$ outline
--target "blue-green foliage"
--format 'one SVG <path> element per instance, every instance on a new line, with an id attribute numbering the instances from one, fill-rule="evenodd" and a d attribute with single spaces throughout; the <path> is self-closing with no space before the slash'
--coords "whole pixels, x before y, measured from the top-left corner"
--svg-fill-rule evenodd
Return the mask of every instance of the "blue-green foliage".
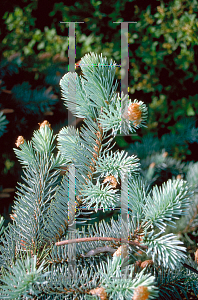
<path id="1" fill-rule="evenodd" d="M 98 55 L 92 53 L 87 55 L 81 60 L 83 76 L 79 77 L 76 73 L 68 73 L 60 81 L 64 103 L 76 116 L 86 118 L 80 131 L 71 126 L 62 129 L 55 137 L 50 125 L 46 120 L 40 126 L 40 130 L 34 131 L 32 140 L 27 142 L 21 136 L 19 149 L 14 149 L 16 155 L 23 167 L 23 183 L 18 183 L 12 217 L 13 223 L 6 228 L 1 236 L 0 251 L 1 280 L 3 284 L 0 288 L 0 297 L 10 299 L 33 297 L 37 299 L 58 299 L 60 295 L 66 299 L 95 299 L 97 287 L 102 287 L 109 299 L 131 299 L 143 285 L 148 299 L 157 299 L 161 289 L 165 290 L 157 280 L 156 273 L 160 268 L 167 275 L 169 270 L 184 269 L 183 265 L 187 257 L 185 245 L 172 233 L 166 233 L 165 229 L 186 213 L 193 193 L 185 180 L 170 180 L 161 187 L 149 187 L 144 178 L 140 178 L 140 165 L 138 157 L 124 152 L 113 152 L 112 140 L 120 127 L 120 118 L 126 118 L 119 109 L 113 116 L 115 128 L 105 126 L 103 121 L 110 111 L 116 110 L 115 99 L 120 99 L 120 95 L 116 95 L 116 87 L 113 83 L 116 64 Z M 122 210 L 117 222 L 112 218 L 110 224 L 104 219 L 100 222 L 76 229 L 75 220 L 82 225 L 90 215 L 90 211 L 103 209 L 109 211 L 116 208 Z M 152 259 L 152 268 L 136 269 L 137 254 L 141 249 L 145 259 Z M 143 102 L 129 100 L 128 107 L 134 102 L 140 110 L 139 127 L 144 126 L 147 114 L 147 109 Z M 125 123 L 125 130 L 136 131 L 136 119 L 132 118 Z M 183 289 L 195 288 L 196 277 L 190 277 L 191 285 L 185 283 Z M 123 243 L 128 245 L 128 260 L 124 248 Z M 56 137 L 58 152 L 54 154 Z M 102 111 L 101 107 L 106 107 L 106 113 Z M 68 239 L 77 239 L 74 243 Z M 113 258 L 109 252 L 114 253 Z M 128 273 L 128 277 L 122 277 Z"/>
<path id="2" fill-rule="evenodd" d="M 33 90 L 32 91 L 31 86 L 28 82 L 24 82 L 20 85 L 15 85 L 12 89 L 12 93 L 14 100 L 15 100 L 17 105 L 19 105 L 22 111 L 28 114 L 36 114 L 43 113 L 51 108 L 49 107 L 53 105 L 58 101 L 55 97 L 54 99 L 54 95 L 50 90 L 50 92 L 45 88 L 37 89 Z"/>
<path id="3" fill-rule="evenodd" d="M 35 288 L 35 286 L 44 285 L 46 284 L 45 277 L 48 275 L 45 271 L 44 265 L 45 261 L 42 261 L 39 267 L 37 267 L 37 257 L 36 255 L 31 258 L 30 256 L 24 257 L 23 258 L 24 254 L 21 258 L 16 261 L 15 265 L 9 268 L 9 270 L 4 277 L 2 281 L 3 283 L 1 286 L 1 299 L 7 299 L 8 287 L 9 285 L 9 295 L 10 299 L 16 299 L 23 295 L 27 299 L 35 299 L 34 297 L 40 294 L 39 290 Z"/>
<path id="4" fill-rule="evenodd" d="M 6 131 L 7 133 L 6 126 L 9 122 L 6 118 L 6 116 L 2 113 L 4 112 L 0 112 L 0 138 Z"/>

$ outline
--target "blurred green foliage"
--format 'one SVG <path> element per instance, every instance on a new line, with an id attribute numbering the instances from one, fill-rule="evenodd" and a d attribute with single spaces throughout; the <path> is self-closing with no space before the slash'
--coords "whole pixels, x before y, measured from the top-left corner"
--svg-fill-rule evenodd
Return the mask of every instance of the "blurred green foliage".
<path id="1" fill-rule="evenodd" d="M 152 14 L 151 4 L 144 11 L 140 11 L 137 6 L 136 14 L 139 16 L 140 20 L 133 29 L 133 33 L 129 40 L 129 44 L 134 46 L 134 50 L 129 53 L 131 58 L 130 62 L 132 67 L 131 71 L 132 79 L 130 82 L 130 92 L 135 95 L 137 90 L 142 92 L 143 101 L 150 96 L 152 100 L 149 104 L 149 128 L 154 131 L 164 128 L 172 130 L 170 126 L 176 123 L 183 116 L 194 116 L 197 112 L 197 90 L 196 88 L 198 79 L 197 75 L 198 61 L 198 40 L 197 36 L 198 30 L 198 22 L 197 18 L 198 6 L 198 1 L 180 1 L 176 0 L 166 4 L 162 2 Z"/>
<path id="2" fill-rule="evenodd" d="M 0 138 L 6 131 L 6 126 L 9 122 L 6 118 L 6 116 L 2 113 L 4 112 L 0 111 Z"/>
<path id="3" fill-rule="evenodd" d="M 33 7 L 30 3 L 28 6 L 23 9 L 16 7 L 12 13 L 6 12 L 3 18 L 9 32 L 3 40 L 2 43 L 2 47 L 5 49 L 4 54 L 6 56 L 11 55 L 17 52 L 21 52 L 25 56 L 35 55 L 34 47 L 36 44 L 36 49 L 39 51 L 43 49 L 48 52 L 55 55 L 57 53 L 64 54 L 68 47 L 68 42 L 67 37 L 58 36 L 55 28 L 50 29 L 46 26 L 43 32 L 39 29 L 35 27 L 35 18 L 32 17 L 32 11 Z"/>
<path id="4" fill-rule="evenodd" d="M 198 94 L 197 87 L 198 77 L 197 73 L 198 69 L 198 0 L 192 0 L 154 1 L 149 4 L 144 1 L 130 0 L 131 1 L 122 0 L 104 2 L 95 0 L 84 1 L 50 2 L 47 6 L 44 1 L 30 1 L 22 0 L 20 5 L 13 4 L 12 10 L 5 11 L 3 18 L 4 22 L 1 32 L 2 41 L 0 48 L 3 60 L 12 58 L 19 53 L 23 68 L 34 74 L 35 82 L 43 80 L 43 86 L 50 85 L 58 93 L 58 83 L 62 73 L 61 63 L 68 62 L 68 25 L 60 22 L 85 22 L 75 25 L 76 39 L 76 62 L 86 53 L 92 51 L 114 59 L 119 65 L 121 56 L 121 47 L 120 24 L 113 23 L 127 21 L 138 23 L 128 25 L 129 31 L 128 35 L 129 49 L 129 95 L 132 100 L 136 98 L 145 102 L 149 108 L 148 128 L 141 131 L 140 136 L 149 131 L 161 135 L 170 132 L 174 133 L 182 117 L 198 116 Z M 177 157 L 183 152 L 182 157 L 185 157 L 185 152 L 181 148 L 175 149 Z M 120 79 L 119 67 L 117 74 Z M 53 68 L 56 63 L 56 72 Z M 128 143 L 135 139 L 133 137 Z M 59 71 L 57 66 L 59 61 Z"/>

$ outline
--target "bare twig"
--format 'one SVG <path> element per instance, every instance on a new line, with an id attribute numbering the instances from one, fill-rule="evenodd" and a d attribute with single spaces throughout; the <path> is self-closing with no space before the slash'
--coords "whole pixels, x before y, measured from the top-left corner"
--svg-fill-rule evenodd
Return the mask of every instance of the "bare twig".
<path id="1" fill-rule="evenodd" d="M 111 241 L 120 242 L 129 243 L 131 245 L 143 248 L 144 249 L 148 249 L 148 247 L 137 242 L 131 241 L 126 240 L 124 239 L 109 237 L 90 237 L 86 238 L 81 238 L 68 240 L 57 242 L 54 244 L 57 246 L 65 245 L 68 244 L 84 242 L 95 241 L 101 241 L 99 240 L 107 241 Z"/>

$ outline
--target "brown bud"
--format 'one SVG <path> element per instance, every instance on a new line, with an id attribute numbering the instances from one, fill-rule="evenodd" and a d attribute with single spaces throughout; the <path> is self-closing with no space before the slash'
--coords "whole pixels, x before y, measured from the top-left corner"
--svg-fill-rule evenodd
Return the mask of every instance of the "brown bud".
<path id="1" fill-rule="evenodd" d="M 176 178 L 177 179 L 182 179 L 182 177 L 179 173 Z"/>
<path id="2" fill-rule="evenodd" d="M 139 286 L 134 290 L 134 294 L 132 300 L 147 300 L 150 294 L 150 292 L 149 292 L 147 287 L 145 286 Z"/>
<path id="3" fill-rule="evenodd" d="M 112 186 L 112 187 L 116 188 L 118 183 L 117 182 L 115 177 L 111 175 L 109 176 L 108 176 L 104 179 L 103 183 L 110 182 L 110 183 Z"/>
<path id="4" fill-rule="evenodd" d="M 127 245 L 123 245 L 121 246 L 114 252 L 113 257 L 117 257 L 122 255 L 125 259 L 128 255 L 127 247 L 128 249 Z"/>
<path id="5" fill-rule="evenodd" d="M 141 117 L 142 113 L 139 107 L 141 105 L 137 103 L 132 103 L 128 108 L 128 118 L 130 121 L 134 121 L 134 123 L 135 127 L 140 124 L 142 120 Z"/>
<path id="6" fill-rule="evenodd" d="M 18 147 L 22 144 L 24 143 L 24 139 L 23 136 L 19 136 L 17 139 L 16 143 L 14 144 Z"/>
<path id="7" fill-rule="evenodd" d="M 107 300 L 107 294 L 104 288 L 105 287 L 98 287 L 98 288 L 91 290 L 90 289 L 90 293 L 93 295 L 97 295 L 101 300 Z"/>
<path id="8" fill-rule="evenodd" d="M 153 265 L 153 261 L 151 260 L 146 260 L 142 262 L 140 266 L 143 270 L 145 267 Z"/>
<path id="9" fill-rule="evenodd" d="M 51 130 L 51 124 L 46 120 L 41 123 L 37 123 L 41 126 L 40 127 L 39 129 L 44 128 L 46 126 L 48 126 Z"/>

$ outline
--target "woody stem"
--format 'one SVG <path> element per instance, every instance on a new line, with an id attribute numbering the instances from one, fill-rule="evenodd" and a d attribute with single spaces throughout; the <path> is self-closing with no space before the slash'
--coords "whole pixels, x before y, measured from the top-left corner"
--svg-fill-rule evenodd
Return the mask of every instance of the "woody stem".
<path id="1" fill-rule="evenodd" d="M 86 238 L 82 238 L 67 240 L 54 243 L 56 244 L 54 245 L 59 246 L 68 244 L 84 242 L 95 241 L 103 240 L 104 241 L 113 241 L 118 242 L 129 243 L 131 245 L 143 248 L 144 249 L 148 249 L 148 247 L 137 242 L 131 241 L 127 241 L 129 240 L 124 239 L 109 237 L 90 237 Z"/>

